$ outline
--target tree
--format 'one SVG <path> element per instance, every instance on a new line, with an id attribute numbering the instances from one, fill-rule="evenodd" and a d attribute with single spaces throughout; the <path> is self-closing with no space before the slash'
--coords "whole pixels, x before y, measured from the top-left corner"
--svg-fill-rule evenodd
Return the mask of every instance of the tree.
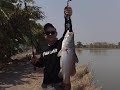
<path id="1" fill-rule="evenodd" d="M 79 41 L 78 41 L 76 47 L 78 48 L 80 48 L 84 45 Z"/>
<path id="2" fill-rule="evenodd" d="M 118 42 L 118 46 L 120 46 L 120 42 Z"/>
<path id="3" fill-rule="evenodd" d="M 32 38 L 33 37 L 37 38 L 37 37 L 33 35 L 38 35 L 36 34 L 38 33 L 34 34 L 36 29 L 37 30 L 38 30 L 42 37 L 43 34 L 41 34 L 42 32 L 42 27 L 39 23 L 39 26 L 36 22 L 37 20 L 41 20 L 44 19 L 44 14 L 41 10 L 41 7 L 35 6 L 29 6 L 31 5 L 24 7 L 24 1 L 22 0 L 0 0 L 0 49 L 0 61 L 1 59 L 3 63 L 4 62 L 13 55 L 15 55 L 17 53 L 22 51 L 22 47 L 21 49 L 20 45 L 27 45 Z M 26 0 L 26 3 L 30 3 L 34 1 L 32 0 Z M 27 11 L 26 8 L 26 7 L 27 7 Z M 41 37 L 40 39 L 42 39 Z M 30 44 L 32 44 L 31 42 Z"/>

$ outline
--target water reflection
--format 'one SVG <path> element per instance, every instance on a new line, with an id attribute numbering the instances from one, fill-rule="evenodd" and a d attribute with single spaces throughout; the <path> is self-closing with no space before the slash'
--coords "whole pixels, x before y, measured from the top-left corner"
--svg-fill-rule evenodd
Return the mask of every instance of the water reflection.
<path id="1" fill-rule="evenodd" d="M 91 49 L 88 51 L 92 54 L 97 55 L 107 55 L 107 51 L 109 50 L 105 49 Z"/>
<path id="2" fill-rule="evenodd" d="M 95 81 L 96 83 L 97 81 L 97 85 L 99 85 L 103 87 L 103 89 L 101 90 L 120 90 L 120 86 L 119 88 L 120 84 L 119 82 L 120 80 L 119 78 L 120 74 L 120 49 L 79 49 L 77 50 L 76 48 L 76 52 L 78 56 L 79 62 L 81 64 L 89 64 L 90 66 L 90 70 L 92 71 Z"/>
<path id="3" fill-rule="evenodd" d="M 76 48 L 76 53 L 80 55 L 82 53 L 82 49 L 80 48 Z"/>

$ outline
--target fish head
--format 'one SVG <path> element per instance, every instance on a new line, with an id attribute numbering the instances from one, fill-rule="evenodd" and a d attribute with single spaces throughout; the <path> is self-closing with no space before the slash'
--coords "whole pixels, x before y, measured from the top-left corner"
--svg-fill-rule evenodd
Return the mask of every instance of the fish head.
<path id="1" fill-rule="evenodd" d="M 62 47 L 65 48 L 73 47 L 74 45 L 74 32 L 69 32 L 69 30 L 68 30 L 65 35 L 62 43 Z"/>

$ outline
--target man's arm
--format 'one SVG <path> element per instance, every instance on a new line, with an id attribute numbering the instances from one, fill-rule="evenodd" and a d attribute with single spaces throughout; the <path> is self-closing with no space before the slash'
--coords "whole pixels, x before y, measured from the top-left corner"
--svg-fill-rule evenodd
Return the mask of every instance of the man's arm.
<path id="1" fill-rule="evenodd" d="M 73 31 L 72 28 L 72 22 L 70 16 L 68 21 L 66 16 L 65 19 L 65 25 L 64 23 L 65 30 L 62 37 L 63 39 L 68 29 L 71 33 Z M 70 26 L 70 28 L 67 27 L 67 24 L 71 25 Z"/>
<path id="2" fill-rule="evenodd" d="M 62 41 L 68 29 L 71 33 L 73 31 L 72 28 L 72 20 L 71 22 L 72 9 L 71 7 L 66 6 L 64 9 L 64 13 L 65 25 L 64 23 L 65 30 L 61 39 L 60 40 Z M 69 28 L 68 26 L 69 23 Z"/>
<path id="3" fill-rule="evenodd" d="M 42 68 L 43 66 L 44 68 L 44 58 L 43 60 L 42 55 L 37 62 L 36 59 L 37 61 L 37 58 L 33 58 L 31 61 L 31 62 L 34 66 Z"/>
<path id="4" fill-rule="evenodd" d="M 33 65 L 40 68 L 44 67 L 44 65 L 45 64 L 41 63 L 41 61 L 38 61 Z"/>
<path id="5" fill-rule="evenodd" d="M 70 32 L 74 31 L 72 29 L 72 24 L 71 17 L 69 16 L 67 17 L 65 17 L 65 29 L 70 31 Z M 67 24 L 71 25 L 70 26 L 70 28 L 67 27 Z"/>

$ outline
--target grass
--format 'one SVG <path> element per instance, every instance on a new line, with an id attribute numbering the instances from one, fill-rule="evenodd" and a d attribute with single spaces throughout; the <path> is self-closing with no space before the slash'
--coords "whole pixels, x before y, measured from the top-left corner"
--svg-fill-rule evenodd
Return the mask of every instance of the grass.
<path id="1" fill-rule="evenodd" d="M 81 65 L 76 67 L 78 68 L 76 69 L 77 71 L 75 75 L 75 76 L 72 77 L 71 80 L 72 89 L 70 90 L 102 90 L 102 88 L 94 86 L 96 85 L 94 84 L 93 83 L 93 78 L 95 77 L 93 77 L 91 72 L 89 71 L 88 66 L 89 65 Z"/>

